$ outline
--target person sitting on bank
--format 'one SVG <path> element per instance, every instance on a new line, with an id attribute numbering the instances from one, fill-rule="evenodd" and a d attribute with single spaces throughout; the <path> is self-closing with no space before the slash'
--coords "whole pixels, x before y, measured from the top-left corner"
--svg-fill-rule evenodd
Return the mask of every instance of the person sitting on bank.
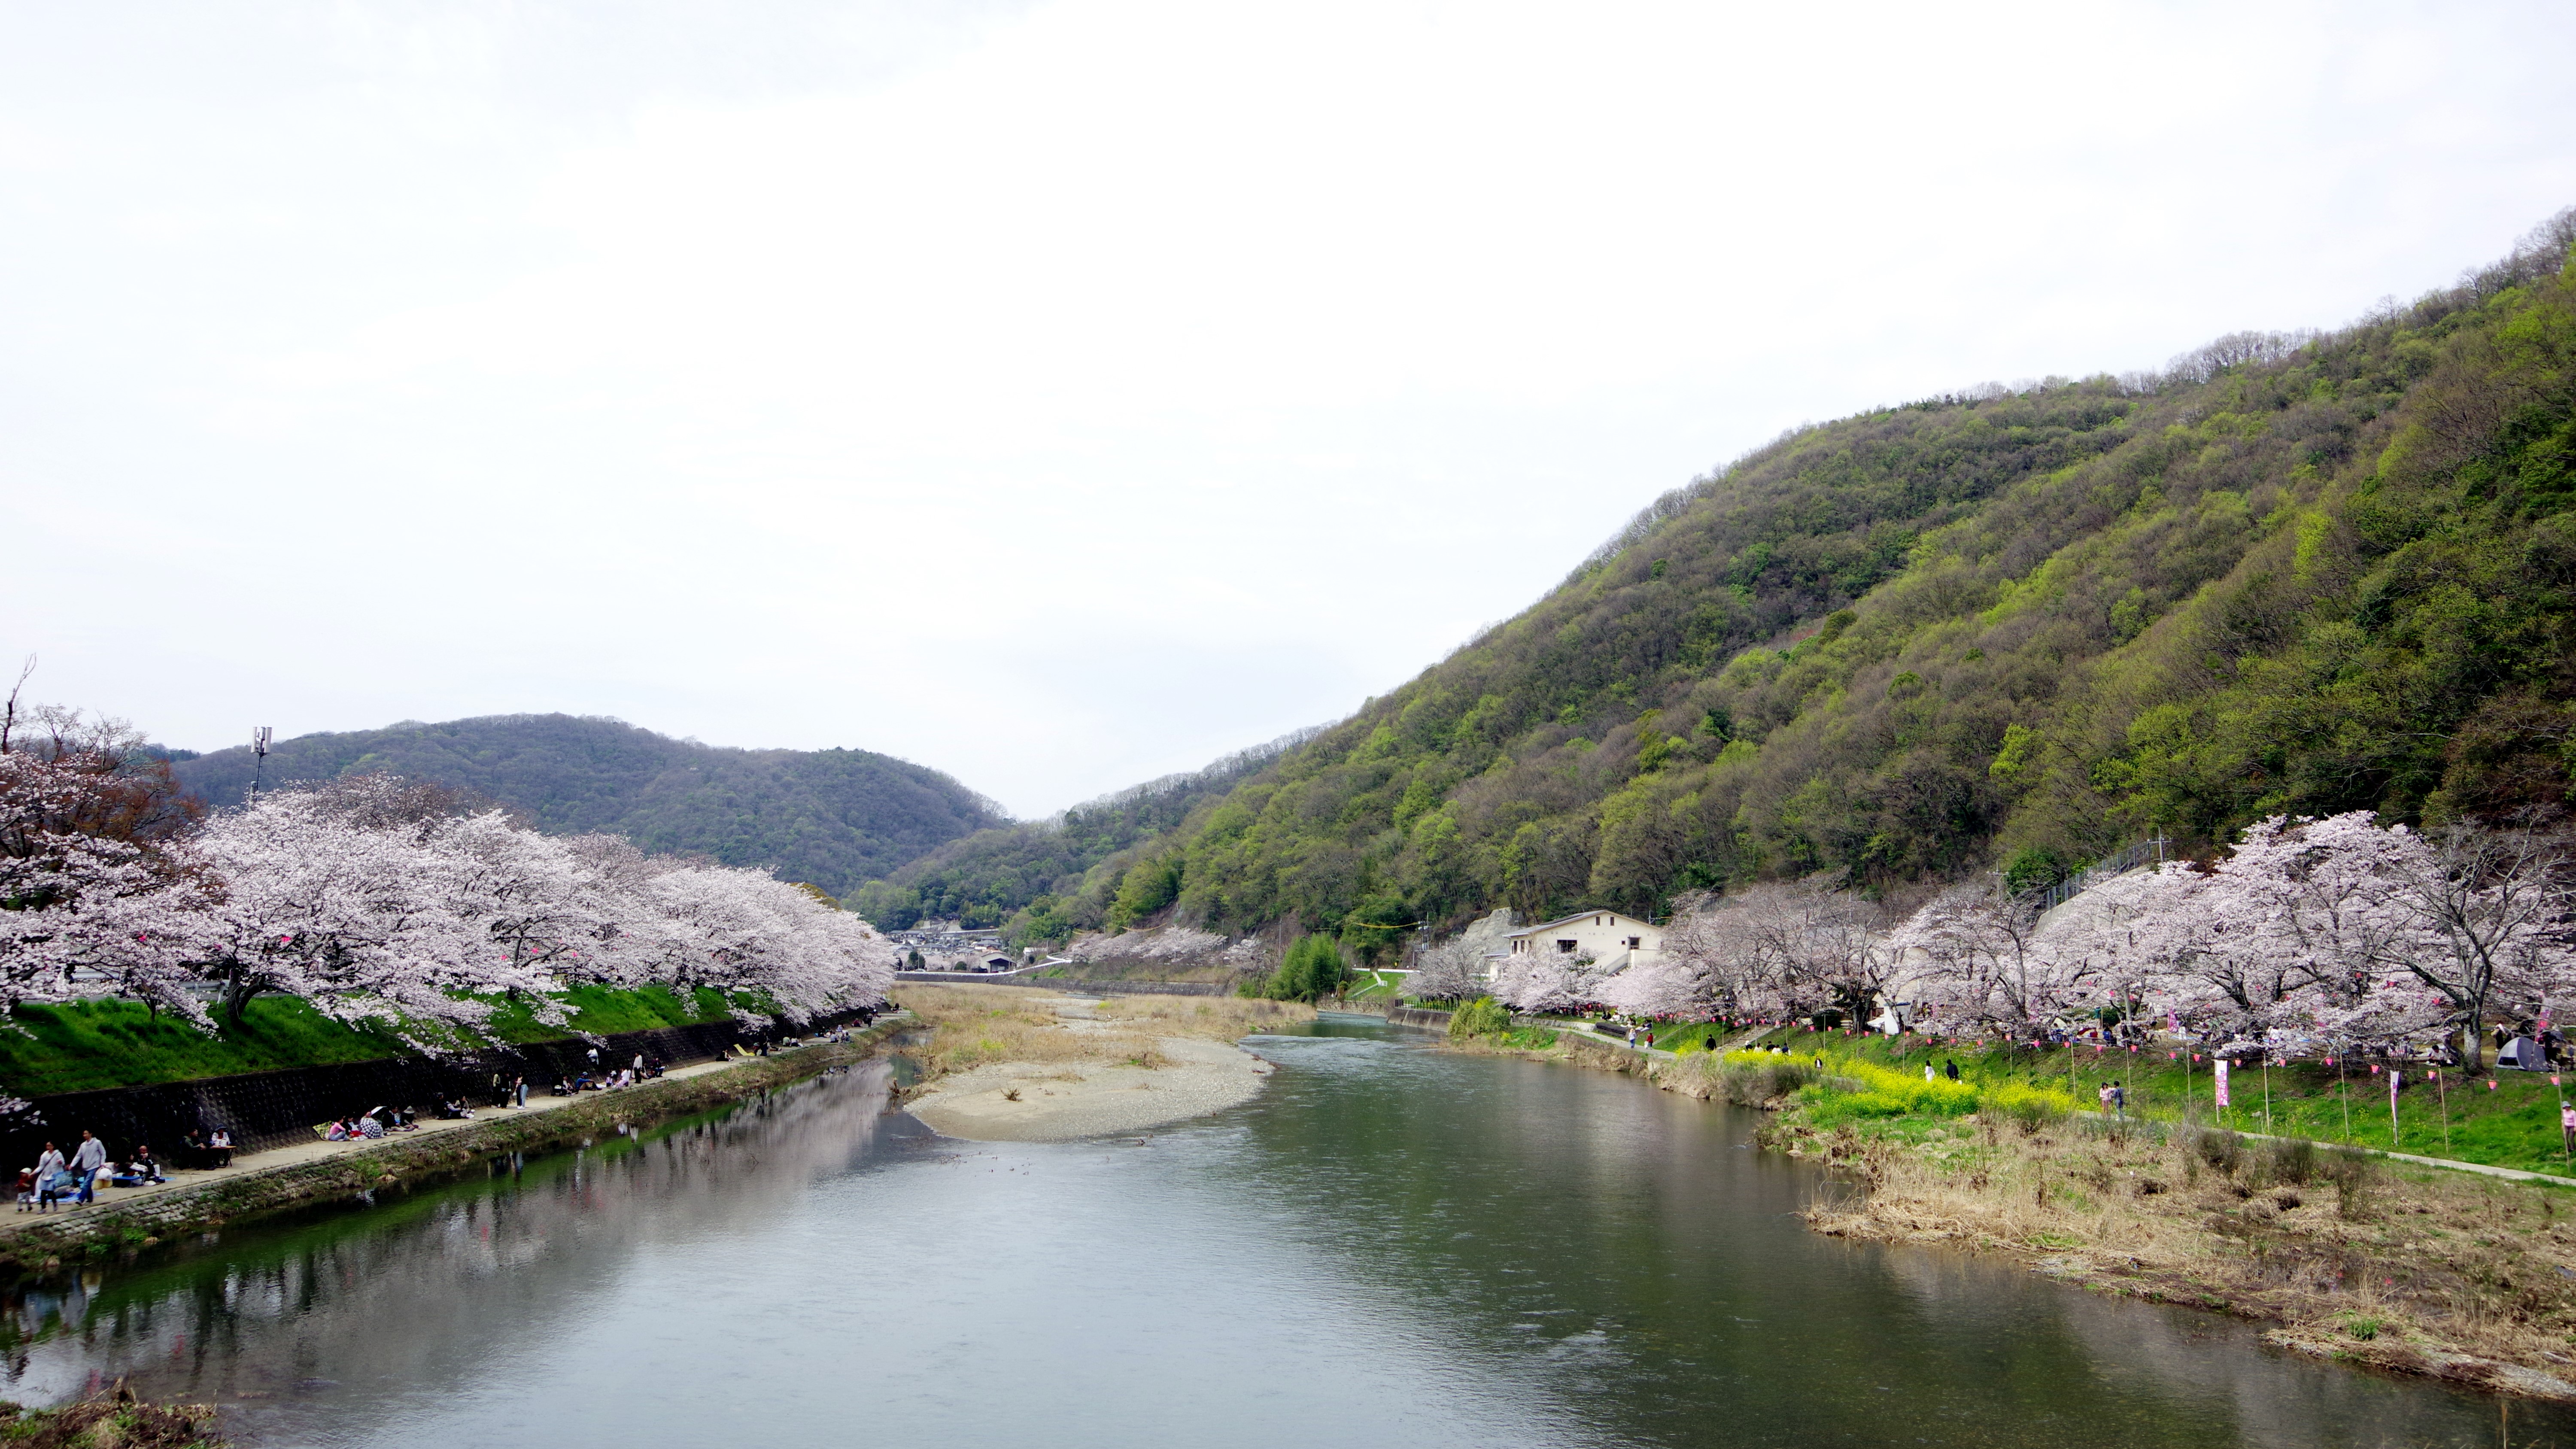
<path id="1" fill-rule="evenodd" d="M 166 1183 L 168 1179 L 161 1169 L 161 1165 L 154 1156 L 148 1144 L 138 1143 L 129 1166 L 129 1172 L 149 1183 Z"/>
<path id="2" fill-rule="evenodd" d="M 232 1136 L 227 1129 L 216 1127 L 209 1136 L 207 1146 L 209 1166 L 218 1168 L 230 1166 L 234 1148 Z"/>

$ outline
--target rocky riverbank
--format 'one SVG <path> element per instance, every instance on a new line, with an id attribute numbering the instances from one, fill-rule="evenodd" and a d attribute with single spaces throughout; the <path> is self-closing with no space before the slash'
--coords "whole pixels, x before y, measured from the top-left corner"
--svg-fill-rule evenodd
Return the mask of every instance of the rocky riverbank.
<path id="1" fill-rule="evenodd" d="M 1647 1077 L 1662 1089 L 1768 1111 L 1758 1145 L 1829 1164 L 1847 1188 L 1809 1205 L 1805 1221 L 1828 1236 L 2005 1253 L 2044 1275 L 2111 1294 L 2199 1308 L 2269 1325 L 2267 1340 L 2286 1350 L 2530 1398 L 2576 1403 L 2576 1196 L 2561 1188 L 2399 1162 L 2298 1140 L 2270 1141 L 2164 1123 L 2101 1121 L 2065 1113 L 1991 1110 L 1959 1116 L 1838 1117 L 1804 1056 L 1734 1068 L 1707 1052 L 1653 1061 L 1565 1033 L 1523 1031 L 1449 1039 L 1445 1049 L 1511 1055 Z"/>

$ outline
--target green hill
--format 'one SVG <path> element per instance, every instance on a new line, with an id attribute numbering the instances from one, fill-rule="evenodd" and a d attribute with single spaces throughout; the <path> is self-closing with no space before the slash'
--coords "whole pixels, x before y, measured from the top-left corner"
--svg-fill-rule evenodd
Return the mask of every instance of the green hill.
<path id="1" fill-rule="evenodd" d="M 813 751 L 727 749 L 668 738 L 616 720 L 552 715 L 497 716 L 432 724 L 406 722 L 378 730 L 303 736 L 274 745 L 263 778 L 271 785 L 382 771 L 470 790 L 526 814 L 539 829 L 561 833 L 600 831 L 624 834 L 649 851 L 702 853 L 728 865 L 770 867 L 838 895 L 963 835 L 1005 822 L 1001 808 L 938 771 L 883 755 L 848 749 Z M 173 762 L 180 783 L 219 806 L 240 800 L 250 785 L 253 762 L 248 748 L 239 747 Z"/>
<path id="2" fill-rule="evenodd" d="M 1397 939 L 1370 924 L 1449 922 L 1504 903 L 1539 916 L 1594 903 L 1650 913 L 1683 888 L 1828 870 L 1866 889 L 2002 864 L 2033 881 L 2153 831 L 2207 844 L 2262 814 L 2368 808 L 2423 821 L 2559 804 L 2569 785 L 2576 691 L 2576 285 L 2569 276 L 2574 210 L 2462 284 L 2331 334 L 2237 334 L 2152 375 L 2065 380 L 1927 399 L 1800 430 L 1660 500 L 1538 604 L 1162 831 L 1103 858 L 1023 935 L 1154 908 L 1225 930 L 1292 917 L 1376 949 Z"/>
<path id="3" fill-rule="evenodd" d="M 1321 731 L 1307 730 L 1223 758 L 1198 771 L 1168 776 L 1075 806 L 1053 819 L 990 828 L 947 843 L 854 894 L 848 905 L 884 929 L 904 929 L 925 918 L 959 919 L 970 928 L 994 927 L 1026 908 L 1019 930 L 1026 939 L 1058 939 L 1072 927 L 1071 898 L 1080 893 L 1085 875 L 1111 856 L 1181 825 L 1199 803 L 1220 795 Z"/>

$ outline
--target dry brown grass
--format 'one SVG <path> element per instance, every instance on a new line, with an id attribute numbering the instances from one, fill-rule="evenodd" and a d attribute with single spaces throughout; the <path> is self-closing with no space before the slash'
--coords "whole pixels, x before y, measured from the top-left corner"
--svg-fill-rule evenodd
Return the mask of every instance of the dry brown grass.
<path id="1" fill-rule="evenodd" d="M 1170 1064 L 1147 1034 L 1069 1027 L 1053 1008 L 1055 997 L 1021 988 L 907 984 L 893 992 L 894 1003 L 909 1010 L 933 1029 L 928 1045 L 912 1049 L 926 1080 L 999 1062 L 1054 1063 L 1095 1063 L 1158 1068 Z"/>
<path id="2" fill-rule="evenodd" d="M 1822 1131 L 1786 1121 L 1767 1130 L 1770 1142 L 1846 1166 L 1867 1190 L 1811 1209 L 1809 1220 L 1826 1233 L 1900 1241 L 1948 1241 L 2020 1254 L 2051 1274 L 2113 1292 L 2215 1309 L 2280 1325 L 2271 1337 L 2289 1347 L 2546 1398 L 2576 1395 L 2576 1319 L 2576 1201 L 2556 1189 L 2312 1150 L 2312 1157 L 2219 1133 L 2123 1131 L 2075 1121 L 2031 1131 L 1970 1118 L 1942 1125 L 1911 1121 Z"/>
<path id="3" fill-rule="evenodd" d="M 1159 1036 L 1178 1036 L 1232 1042 L 1250 1034 L 1313 1021 L 1317 1009 L 1307 1004 L 1234 997 L 1118 996 L 1100 1002 L 1093 1013 L 1098 1019 L 1136 1026 Z"/>

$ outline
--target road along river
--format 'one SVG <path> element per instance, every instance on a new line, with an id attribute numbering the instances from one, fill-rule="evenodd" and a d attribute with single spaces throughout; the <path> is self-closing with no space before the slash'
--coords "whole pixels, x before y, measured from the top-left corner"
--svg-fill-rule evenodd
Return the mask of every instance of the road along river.
<path id="1" fill-rule="evenodd" d="M 1497 1057 L 1443 1055 L 1406 1030 L 1327 1017 L 1307 1035 L 1254 1039 L 1280 1070 L 1251 1102 L 1143 1137 L 984 1145 L 941 1139 L 885 1104 L 888 1066 L 876 1062 L 732 1111 L 537 1160 L 491 1163 L 489 1177 L 225 1235 L 174 1261 L 104 1269 L 6 1303 L 8 1397 L 50 1402 L 122 1376 L 146 1396 L 222 1402 L 240 1440 L 274 1446 L 1138 1445 L 1318 1446 L 2495 1446 L 2501 1423 L 2495 1400 L 2281 1355 L 2230 1320 L 2100 1297 L 1946 1250 L 1847 1244 L 1808 1233 L 1795 1212 L 1829 1184 L 1815 1169 L 1748 1149 L 1752 1116 L 1610 1076 Z M 2517 1404 L 2511 1442 L 2576 1445 L 2576 1416 Z"/>

